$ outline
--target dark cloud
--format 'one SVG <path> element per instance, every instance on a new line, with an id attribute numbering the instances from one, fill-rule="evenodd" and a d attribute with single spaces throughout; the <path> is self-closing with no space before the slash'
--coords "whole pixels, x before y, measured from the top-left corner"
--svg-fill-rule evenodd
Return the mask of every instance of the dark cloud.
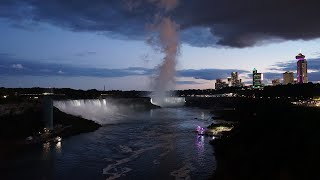
<path id="1" fill-rule="evenodd" d="M 94 55 L 98 52 L 90 51 L 84 51 L 86 52 L 81 52 L 74 54 L 77 56 L 82 57 L 87 56 Z"/>
<path id="2" fill-rule="evenodd" d="M 271 82 L 271 80 L 275 79 L 279 79 L 283 80 L 283 74 L 281 73 L 275 73 L 267 72 L 262 74 L 264 74 L 264 79 L 269 80 L 267 81 Z M 320 81 L 320 72 L 308 72 L 308 81 L 315 82 L 316 82 Z M 296 79 L 296 74 L 294 71 L 294 76 Z M 251 82 L 252 84 L 252 81 Z"/>
<path id="3" fill-rule="evenodd" d="M 72 76 L 76 77 L 80 76 L 103 77 L 122 77 L 136 75 L 150 75 L 153 71 L 150 69 L 135 67 L 120 69 L 108 69 L 87 67 L 70 65 L 66 64 L 59 64 L 40 62 L 25 61 L 10 57 L 0 56 L 0 75 L 15 76 L 23 76 L 27 75 L 36 76 Z"/>
<path id="4" fill-rule="evenodd" d="M 313 59 L 307 59 L 308 65 L 308 77 L 309 81 L 314 81 L 312 82 L 320 81 L 320 58 L 315 58 Z M 287 62 L 283 62 L 275 64 L 273 68 L 270 68 L 270 70 L 283 71 L 283 72 L 287 71 L 291 71 L 294 72 L 294 76 L 296 76 L 297 66 L 296 62 L 294 59 L 293 61 Z M 283 77 L 282 73 L 266 72 L 267 73 L 263 73 L 265 78 L 268 79 L 275 79 L 279 78 L 282 79 Z"/>
<path id="5" fill-rule="evenodd" d="M 193 81 L 176 81 L 176 84 L 181 85 L 186 85 L 199 84 L 204 84 L 199 82 Z"/>
<path id="6" fill-rule="evenodd" d="M 236 69 L 202 69 L 198 70 L 192 69 L 188 69 L 186 70 L 182 70 L 178 72 L 178 75 L 184 77 L 192 77 L 197 79 L 214 80 L 220 78 L 226 78 L 231 76 L 231 72 L 233 72 L 235 71 L 239 73 L 249 73 L 249 71 L 242 70 Z"/>
<path id="7" fill-rule="evenodd" d="M 317 18 L 320 17 L 319 5 L 319 1 L 315 0 L 246 0 L 180 0 L 179 6 L 172 11 L 170 15 L 181 25 L 182 33 L 182 40 L 194 46 L 209 46 L 220 45 L 234 47 L 244 47 L 257 45 L 276 40 L 295 40 L 299 39 L 308 40 L 320 37 L 320 25 Z M 153 16 L 159 12 L 159 9 L 148 0 L 79 0 L 75 1 L 57 0 L 0 0 L 0 17 L 8 19 L 14 24 L 24 27 L 29 24 L 33 26 L 37 23 L 46 22 L 75 31 L 91 31 L 103 33 L 120 38 L 139 39 L 143 39 L 146 33 L 145 28 L 146 24 L 153 21 Z"/>
<path id="8" fill-rule="evenodd" d="M 272 70 L 289 71 L 296 71 L 297 65 L 297 61 L 295 60 L 293 60 L 289 62 L 284 62 L 278 63 L 273 66 L 275 67 L 270 69 Z M 315 58 L 313 59 L 307 59 L 308 65 L 308 69 L 315 70 L 320 70 L 320 58 Z"/>
<path id="9" fill-rule="evenodd" d="M 0 52 L 0 57 L 9 57 L 13 55 L 9 53 L 4 53 Z"/>
<path id="10" fill-rule="evenodd" d="M 100 77 L 122 77 L 139 75 L 143 75 L 150 76 L 156 73 L 156 69 L 151 69 L 140 67 L 132 67 L 120 69 L 95 68 L 89 67 L 77 66 L 65 64 L 61 64 L 47 63 L 39 61 L 39 62 L 26 61 L 15 58 L 4 56 L 0 56 L 0 75 L 15 76 L 23 76 L 27 75 L 36 76 L 62 76 L 77 77 L 81 76 Z M 197 79 L 212 80 L 219 78 L 225 78 L 229 76 L 232 71 L 236 71 L 240 73 L 248 73 L 248 71 L 232 69 L 201 69 L 197 70 L 193 69 L 188 69 L 186 70 L 180 70 L 176 73 L 178 77 L 189 77 Z M 184 84 L 188 83 L 186 80 Z"/>

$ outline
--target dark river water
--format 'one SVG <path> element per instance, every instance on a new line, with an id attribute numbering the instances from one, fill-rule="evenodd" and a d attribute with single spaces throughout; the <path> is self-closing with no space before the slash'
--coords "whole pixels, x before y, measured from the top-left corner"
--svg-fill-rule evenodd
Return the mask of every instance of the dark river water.
<path id="1" fill-rule="evenodd" d="M 207 179 L 211 177 L 216 165 L 213 148 L 209 143 L 210 137 L 202 137 L 193 132 L 198 125 L 202 126 L 206 126 L 212 123 L 211 117 L 208 111 L 195 108 L 167 108 L 157 109 L 146 112 L 134 114 L 127 116 L 117 123 L 117 121 L 105 125 L 95 132 L 86 133 L 64 139 L 59 143 L 44 144 L 33 146 L 4 162 L 1 163 L 3 167 L 5 163 L 5 177 L 9 179 L 57 179 L 61 180 L 96 179 Z"/>

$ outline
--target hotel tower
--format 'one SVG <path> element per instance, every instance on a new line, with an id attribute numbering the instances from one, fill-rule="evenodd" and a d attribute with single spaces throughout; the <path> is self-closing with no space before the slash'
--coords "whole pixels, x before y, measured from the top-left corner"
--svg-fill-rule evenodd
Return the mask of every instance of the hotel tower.
<path id="1" fill-rule="evenodd" d="M 297 83 L 301 84 L 304 83 L 308 83 L 307 65 L 307 60 L 306 60 L 304 55 L 300 53 L 296 56 L 297 62 Z"/>

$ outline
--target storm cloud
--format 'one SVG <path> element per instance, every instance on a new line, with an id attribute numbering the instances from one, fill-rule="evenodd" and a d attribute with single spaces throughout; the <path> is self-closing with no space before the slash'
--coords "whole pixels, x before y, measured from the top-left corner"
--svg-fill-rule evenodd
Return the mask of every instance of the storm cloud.
<path id="1" fill-rule="evenodd" d="M 320 17 L 319 2 L 315 0 L 306 0 L 304 1 L 292 0 L 203 0 L 182 0 L 172 13 L 165 12 L 181 25 L 182 34 L 182 41 L 191 45 L 203 47 L 208 46 L 214 46 L 245 47 L 259 45 L 275 41 L 296 40 L 310 40 L 320 37 L 320 25 L 317 18 Z M 0 0 L 0 17 L 7 20 L 17 27 L 24 27 L 33 26 L 43 23 L 48 23 L 74 31 L 87 31 L 101 33 L 118 38 L 137 39 L 144 40 L 146 32 L 146 25 L 155 17 L 151 17 L 157 12 L 157 8 L 154 4 L 155 0 L 79 0 L 75 1 L 55 0 Z"/>

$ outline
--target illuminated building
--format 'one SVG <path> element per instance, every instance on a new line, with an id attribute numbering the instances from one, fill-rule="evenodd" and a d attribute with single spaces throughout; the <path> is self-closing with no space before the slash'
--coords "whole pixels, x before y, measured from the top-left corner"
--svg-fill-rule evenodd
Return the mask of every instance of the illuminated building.
<path id="1" fill-rule="evenodd" d="M 300 53 L 296 56 L 297 62 L 297 83 L 301 84 L 304 83 L 308 83 L 307 65 L 307 60 L 306 60 L 304 55 Z"/>
<path id="2" fill-rule="evenodd" d="M 280 79 L 276 79 L 272 80 L 272 85 L 275 86 L 280 85 Z"/>
<path id="3" fill-rule="evenodd" d="M 290 84 L 294 84 L 294 76 L 293 72 L 288 71 L 284 73 L 283 74 L 283 84 L 285 85 Z"/>
<path id="4" fill-rule="evenodd" d="M 263 74 L 262 73 L 258 73 L 256 69 L 254 67 L 253 72 L 253 88 L 259 88 L 263 86 L 262 82 L 263 78 Z"/>
<path id="5" fill-rule="evenodd" d="M 225 81 L 224 83 L 221 79 L 216 79 L 215 88 L 215 89 L 219 90 L 217 89 L 222 89 L 226 87 L 228 87 L 228 85 Z"/>
<path id="6" fill-rule="evenodd" d="M 231 86 L 234 87 L 240 87 L 241 85 L 240 80 L 238 78 L 238 72 L 232 72 L 231 75 Z"/>

